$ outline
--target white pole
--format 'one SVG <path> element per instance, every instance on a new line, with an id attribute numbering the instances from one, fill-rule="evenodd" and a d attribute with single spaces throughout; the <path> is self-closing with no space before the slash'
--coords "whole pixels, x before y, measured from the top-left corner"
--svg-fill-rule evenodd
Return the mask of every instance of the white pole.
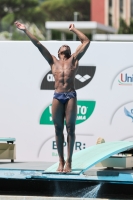
<path id="1" fill-rule="evenodd" d="M 79 13 L 78 12 L 74 12 L 74 21 L 77 21 L 77 17 Z M 76 36 L 77 35 L 73 34 L 73 41 L 76 41 Z"/>

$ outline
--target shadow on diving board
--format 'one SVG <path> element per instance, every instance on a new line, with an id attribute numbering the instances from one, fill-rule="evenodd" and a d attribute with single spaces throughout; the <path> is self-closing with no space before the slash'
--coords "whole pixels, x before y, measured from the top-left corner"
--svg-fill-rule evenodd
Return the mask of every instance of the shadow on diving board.
<path id="1" fill-rule="evenodd" d="M 66 174 L 80 174 L 84 172 L 96 164 L 107 158 L 108 158 L 113 155 L 129 150 L 133 148 L 133 142 L 123 141 L 116 141 L 112 142 L 109 142 L 103 143 L 96 145 L 92 146 L 77 152 L 73 154 L 72 163 L 72 172 Z M 59 163 L 55 163 L 55 164 L 51 166 L 44 171 L 44 174 L 59 174 L 59 172 L 56 172 Z"/>

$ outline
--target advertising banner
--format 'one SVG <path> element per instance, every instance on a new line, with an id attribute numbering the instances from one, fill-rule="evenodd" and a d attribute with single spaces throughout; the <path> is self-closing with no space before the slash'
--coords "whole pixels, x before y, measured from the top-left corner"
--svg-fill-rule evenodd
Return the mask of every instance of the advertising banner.
<path id="1" fill-rule="evenodd" d="M 51 108 L 54 91 L 54 78 L 49 65 L 45 59 L 34 45 L 29 41 L 18 42 L 10 41 L 6 42 L 0 42 L 0 137 L 12 137 L 16 138 L 16 161 L 43 161 L 54 162 L 58 161 L 57 147 L 56 147 L 54 126 L 52 119 L 52 112 Z M 87 51 L 79 62 L 79 69 L 75 77 L 75 88 L 77 92 L 77 108 L 76 131 L 76 139 L 74 148 L 74 152 L 81 150 L 95 144 L 96 144 L 98 137 L 104 138 L 105 142 L 110 141 L 124 140 L 133 141 L 133 58 L 132 53 L 133 47 L 133 43 L 99 42 L 91 42 Z M 67 43 L 70 47 L 73 54 L 80 43 L 79 41 L 46 41 L 41 43 L 50 51 L 48 52 L 57 57 L 60 46 Z M 64 136 L 65 134 L 64 151 L 66 157 L 67 141 L 67 134 L 64 121 Z"/>

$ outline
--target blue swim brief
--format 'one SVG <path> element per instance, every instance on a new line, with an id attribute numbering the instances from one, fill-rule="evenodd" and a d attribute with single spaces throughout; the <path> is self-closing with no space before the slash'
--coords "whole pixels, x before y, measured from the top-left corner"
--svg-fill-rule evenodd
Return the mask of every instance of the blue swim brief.
<path id="1" fill-rule="evenodd" d="M 62 103 L 65 104 L 68 100 L 72 98 L 76 98 L 77 94 L 76 91 L 70 91 L 72 92 L 60 93 L 56 93 L 55 91 L 53 98 L 58 100 Z"/>

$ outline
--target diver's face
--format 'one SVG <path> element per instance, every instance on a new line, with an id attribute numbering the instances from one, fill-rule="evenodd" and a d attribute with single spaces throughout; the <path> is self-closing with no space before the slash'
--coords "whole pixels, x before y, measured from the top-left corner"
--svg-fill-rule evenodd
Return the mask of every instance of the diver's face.
<path id="1" fill-rule="evenodd" d="M 64 54 L 66 57 L 70 57 L 71 55 L 71 51 L 69 46 L 68 45 L 65 45 L 61 46 L 58 52 L 58 54 L 59 56 Z"/>

